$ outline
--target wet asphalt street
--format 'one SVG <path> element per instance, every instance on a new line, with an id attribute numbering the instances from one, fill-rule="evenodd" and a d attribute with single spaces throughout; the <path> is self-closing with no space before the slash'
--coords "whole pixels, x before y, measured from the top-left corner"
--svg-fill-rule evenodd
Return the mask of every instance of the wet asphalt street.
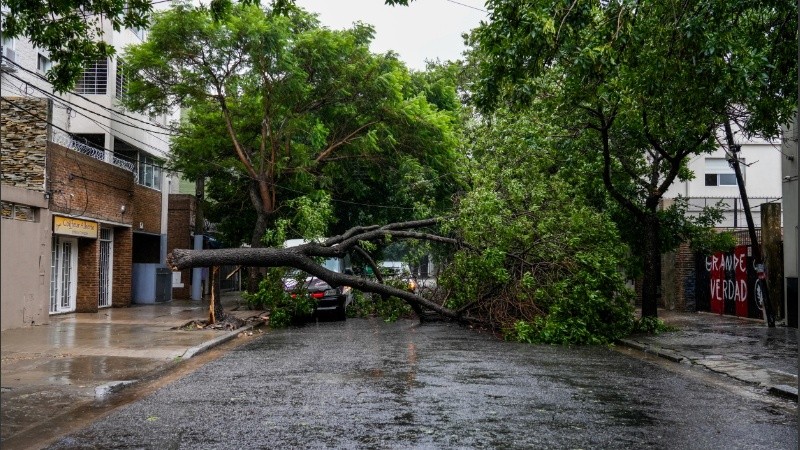
<path id="1" fill-rule="evenodd" d="M 139 401 L 123 407 L 85 429 L 56 441 L 50 448 L 104 448 L 193 449 L 274 448 L 628 448 L 712 449 L 797 448 L 796 407 L 745 395 L 606 348 L 537 346 L 501 342 L 490 336 L 449 324 L 419 324 L 408 320 L 388 325 L 376 319 L 351 319 L 343 323 L 322 323 L 286 330 L 271 331 Z"/>

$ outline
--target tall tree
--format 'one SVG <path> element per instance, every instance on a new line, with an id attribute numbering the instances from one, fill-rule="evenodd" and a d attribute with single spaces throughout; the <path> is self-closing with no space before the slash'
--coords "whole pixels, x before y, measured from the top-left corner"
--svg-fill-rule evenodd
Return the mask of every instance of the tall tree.
<path id="1" fill-rule="evenodd" d="M 403 90 L 409 79 L 408 70 L 392 55 L 373 55 L 368 48 L 374 29 L 361 23 L 348 30 L 334 31 L 321 27 L 315 17 L 295 7 L 272 9 L 238 3 L 216 20 L 207 8 L 182 5 L 155 16 L 148 41 L 129 49 L 124 59 L 135 75 L 130 83 L 127 105 L 136 110 L 163 110 L 177 105 L 191 108 L 184 128 L 186 139 L 176 145 L 177 157 L 185 160 L 184 168 L 200 171 L 203 166 L 216 166 L 227 179 L 247 186 L 255 221 L 249 241 L 257 247 L 285 198 L 335 185 L 368 189 L 354 177 L 344 177 L 368 162 L 374 179 L 383 171 L 384 179 L 391 185 L 384 163 L 408 157 L 415 161 L 431 154 L 450 159 L 453 149 L 449 119 L 420 96 L 405 97 Z M 420 138 L 428 132 L 437 138 Z"/>
<path id="2" fill-rule="evenodd" d="M 489 0 L 490 21 L 472 33 L 473 55 L 481 71 L 475 98 L 484 111 L 491 111 L 499 105 L 526 105 L 534 98 L 554 99 L 555 117 L 566 137 L 564 148 L 579 142 L 600 156 L 599 175 L 608 195 L 627 213 L 636 228 L 629 239 L 640 242 L 643 255 L 643 316 L 656 316 L 660 282 L 660 257 L 664 244 L 659 203 L 674 180 L 693 176 L 685 169 L 688 158 L 713 150 L 720 127 L 735 115 L 745 132 L 777 138 L 780 124 L 786 123 L 794 108 L 796 55 L 784 42 L 796 42 L 797 17 L 794 2 L 783 0 L 754 2 L 742 0 L 590 1 L 562 1 L 538 0 L 523 2 Z"/>

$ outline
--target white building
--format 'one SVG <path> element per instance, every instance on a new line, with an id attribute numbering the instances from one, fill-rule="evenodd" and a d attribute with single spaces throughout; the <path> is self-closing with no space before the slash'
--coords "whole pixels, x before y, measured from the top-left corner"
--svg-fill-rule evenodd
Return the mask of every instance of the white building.
<path id="1" fill-rule="evenodd" d="M 681 196 L 689 200 L 689 214 L 696 213 L 706 206 L 712 206 L 721 201 L 724 205 L 724 220 L 716 226 L 724 228 L 747 228 L 741 197 L 734 172 L 728 162 L 725 150 L 721 147 L 710 153 L 695 156 L 688 161 L 688 168 L 694 172 L 694 179 L 686 181 L 675 181 L 664 196 L 665 200 Z M 759 138 L 745 139 L 738 134 L 735 141 L 742 146 L 739 155 L 740 165 L 755 226 L 760 228 L 760 204 L 770 202 L 781 202 L 782 190 L 781 167 L 782 153 L 780 140 L 770 141 Z"/>

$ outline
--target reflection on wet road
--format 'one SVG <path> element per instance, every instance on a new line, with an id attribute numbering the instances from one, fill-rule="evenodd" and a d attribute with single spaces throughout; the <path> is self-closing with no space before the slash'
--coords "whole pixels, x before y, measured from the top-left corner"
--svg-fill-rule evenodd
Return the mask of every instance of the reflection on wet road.
<path id="1" fill-rule="evenodd" d="M 57 441 L 51 448 L 405 448 L 797 448 L 796 418 L 791 406 L 781 407 L 753 400 L 605 348 L 536 346 L 501 342 L 489 336 L 448 324 L 418 325 L 408 320 L 389 325 L 377 320 L 350 319 L 345 323 L 328 323 L 270 332 L 140 401 L 124 407 L 90 427 Z"/>

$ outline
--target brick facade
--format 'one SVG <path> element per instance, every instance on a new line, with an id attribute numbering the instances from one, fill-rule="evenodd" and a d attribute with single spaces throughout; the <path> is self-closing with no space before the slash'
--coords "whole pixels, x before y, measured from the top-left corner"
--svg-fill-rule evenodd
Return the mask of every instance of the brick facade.
<path id="1" fill-rule="evenodd" d="M 695 284 L 696 280 L 695 265 L 695 256 L 688 243 L 682 243 L 676 250 L 662 255 L 662 295 L 659 307 L 671 310 L 691 312 L 695 311 Z"/>
<path id="2" fill-rule="evenodd" d="M 131 228 L 119 227 L 114 229 L 113 265 L 112 298 L 112 306 L 117 307 L 125 307 L 130 306 L 132 299 L 132 288 L 131 284 L 132 270 L 132 232 Z"/>
<path id="3" fill-rule="evenodd" d="M 141 185 L 135 184 L 133 189 L 132 204 L 132 211 L 133 225 L 135 230 L 155 234 L 161 234 L 161 218 L 162 192 Z"/>
<path id="4" fill-rule="evenodd" d="M 184 194 L 170 194 L 169 199 L 168 224 L 168 238 L 167 251 L 170 252 L 176 248 L 185 249 L 193 248 L 192 235 L 194 224 L 196 201 L 194 195 Z M 181 271 L 181 281 L 184 287 L 173 287 L 173 298 L 180 299 L 187 299 L 191 298 L 191 269 L 185 269 Z"/>
<path id="5" fill-rule="evenodd" d="M 132 224 L 136 190 L 136 185 L 133 174 L 126 170 L 50 142 L 48 152 L 48 178 L 51 195 L 51 211 L 57 213 L 119 224 Z"/>
<path id="6" fill-rule="evenodd" d="M 80 238 L 78 244 L 78 264 L 76 312 L 83 313 L 98 312 L 99 283 L 99 240 Z"/>

